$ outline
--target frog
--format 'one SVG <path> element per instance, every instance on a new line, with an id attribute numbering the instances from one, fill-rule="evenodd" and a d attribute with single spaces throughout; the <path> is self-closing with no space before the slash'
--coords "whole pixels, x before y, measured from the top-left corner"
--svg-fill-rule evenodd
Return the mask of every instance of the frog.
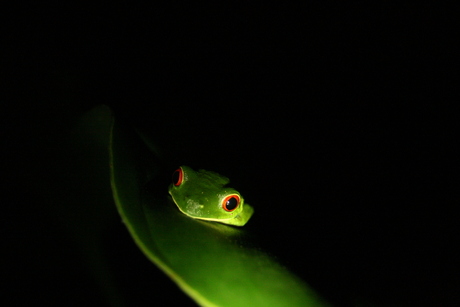
<path id="1" fill-rule="evenodd" d="M 187 166 L 181 166 L 173 172 L 172 181 L 168 190 L 173 201 L 181 212 L 191 218 L 208 221 L 221 223 L 234 226 L 244 226 L 254 213 L 253 207 L 243 201 L 245 200 L 240 193 L 234 189 L 226 186 L 230 181 L 227 177 L 221 175 L 215 172 L 201 169 L 196 171 Z"/>

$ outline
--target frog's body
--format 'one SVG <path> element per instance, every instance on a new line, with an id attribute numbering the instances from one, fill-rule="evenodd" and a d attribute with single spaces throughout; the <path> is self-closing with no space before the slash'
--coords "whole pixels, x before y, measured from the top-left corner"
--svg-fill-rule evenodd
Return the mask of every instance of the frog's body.
<path id="1" fill-rule="evenodd" d="M 169 188 L 169 192 L 180 211 L 193 218 L 223 223 L 237 226 L 241 226 L 245 225 L 252 215 L 254 210 L 250 205 L 244 203 L 243 197 L 236 190 L 224 186 L 229 183 L 229 179 L 214 172 L 203 170 L 196 171 L 186 166 L 182 166 L 175 171 L 173 181 Z"/>

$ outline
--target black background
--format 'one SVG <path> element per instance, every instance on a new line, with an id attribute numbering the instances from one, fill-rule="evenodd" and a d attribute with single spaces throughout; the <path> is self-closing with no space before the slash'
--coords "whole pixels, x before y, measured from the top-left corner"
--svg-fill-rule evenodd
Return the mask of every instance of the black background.
<path id="1" fill-rule="evenodd" d="M 31 186 L 44 167 L 57 168 L 52 157 L 77 117 L 100 103 L 111 106 L 116 115 L 150 133 L 172 165 L 182 164 L 226 174 L 257 212 L 246 228 L 258 236 L 261 245 L 336 305 L 351 305 L 357 298 L 390 306 L 456 306 L 460 301 L 459 288 L 457 207 L 459 202 L 458 123 L 456 111 L 458 67 L 455 48 L 454 17 L 448 7 L 421 4 L 415 7 L 381 5 L 369 7 L 329 2 L 313 4 L 272 6 L 240 2 L 207 6 L 173 3 L 165 7 L 114 2 L 105 4 L 35 4 L 10 11 L 14 22 L 5 24 L 3 67 L 7 73 L 3 82 L 4 106 L 2 114 L 7 207 L 6 238 L 7 264 L 12 273 L 5 276 L 7 292 L 20 306 L 30 300 L 55 304 L 103 300 L 72 244 L 61 227 L 40 209 L 48 205 Z M 146 303 L 161 299 L 190 301 L 155 268 L 145 271 L 149 264 L 132 244 L 122 224 L 114 229 L 107 248 L 118 252 L 111 265 L 119 269 L 116 279 L 126 289 L 128 300 Z M 126 243 L 126 252 L 111 244 L 116 238 Z"/>

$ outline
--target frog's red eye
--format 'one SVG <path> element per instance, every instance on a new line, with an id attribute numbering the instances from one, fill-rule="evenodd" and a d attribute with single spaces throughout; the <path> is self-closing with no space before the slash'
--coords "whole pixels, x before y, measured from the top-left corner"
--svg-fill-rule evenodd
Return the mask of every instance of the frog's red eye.
<path id="1" fill-rule="evenodd" d="M 225 198 L 222 203 L 222 208 L 226 211 L 230 212 L 235 210 L 239 206 L 240 202 L 240 198 L 238 195 L 234 194 L 233 194 L 226 197 Z"/>
<path id="2" fill-rule="evenodd" d="M 179 168 L 173 173 L 172 178 L 173 184 L 176 186 L 180 186 L 182 184 L 184 176 L 182 168 Z"/>

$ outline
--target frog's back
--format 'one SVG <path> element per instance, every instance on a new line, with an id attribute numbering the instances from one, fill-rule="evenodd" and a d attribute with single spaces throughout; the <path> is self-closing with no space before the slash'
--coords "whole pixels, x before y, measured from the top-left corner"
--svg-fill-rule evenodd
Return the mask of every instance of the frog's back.
<path id="1" fill-rule="evenodd" d="M 221 175 L 215 172 L 206 170 L 200 169 L 197 174 L 203 182 L 205 182 L 210 185 L 213 185 L 217 187 L 221 187 L 229 183 L 231 181 L 226 177 Z"/>

